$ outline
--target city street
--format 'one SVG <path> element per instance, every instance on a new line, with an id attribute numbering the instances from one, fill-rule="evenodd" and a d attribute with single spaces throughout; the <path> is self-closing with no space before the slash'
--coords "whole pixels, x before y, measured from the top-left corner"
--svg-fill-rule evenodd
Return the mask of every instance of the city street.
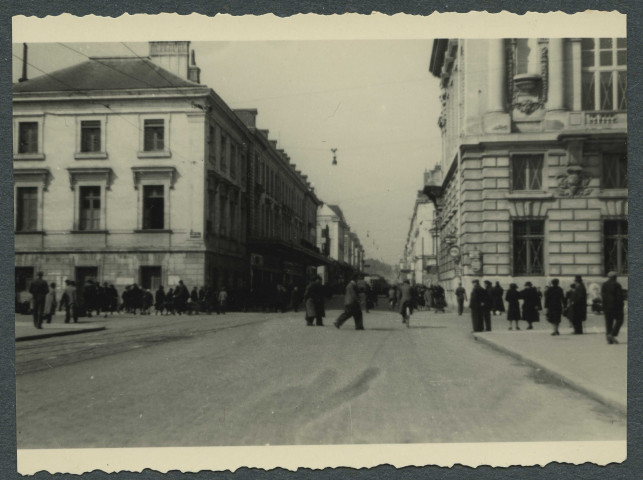
<path id="1" fill-rule="evenodd" d="M 16 346 L 18 448 L 130 447 L 345 444 L 444 442 L 484 442 L 620 440 L 626 439 L 626 417 L 569 388 L 535 369 L 472 338 L 469 316 L 416 312 L 409 330 L 401 323 L 399 315 L 382 308 L 365 315 L 365 331 L 356 331 L 351 319 L 339 331 L 331 324 L 339 313 L 340 297 L 336 297 L 327 313 L 324 327 L 306 327 L 302 313 L 232 313 L 216 316 L 119 316 L 105 320 L 105 331 L 19 342 Z M 506 330 L 505 320 L 494 319 L 496 328 Z M 548 329 L 543 321 L 535 328 Z"/>

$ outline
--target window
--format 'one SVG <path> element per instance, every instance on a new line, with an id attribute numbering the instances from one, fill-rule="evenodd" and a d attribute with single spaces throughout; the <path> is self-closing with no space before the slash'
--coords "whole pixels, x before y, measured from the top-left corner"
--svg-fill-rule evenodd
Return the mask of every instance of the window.
<path id="1" fill-rule="evenodd" d="M 513 190 L 540 190 L 542 187 L 543 154 L 522 154 L 512 156 L 512 186 Z"/>
<path id="2" fill-rule="evenodd" d="M 38 133 L 39 127 L 37 122 L 19 122 L 18 154 L 33 154 L 39 152 Z"/>
<path id="3" fill-rule="evenodd" d="M 231 152 L 230 159 L 230 175 L 232 178 L 236 178 L 237 166 L 237 149 L 236 145 L 232 144 L 231 144 L 230 148 Z"/>
<path id="4" fill-rule="evenodd" d="M 140 281 L 139 285 L 144 289 L 149 289 L 154 292 L 162 285 L 162 267 L 158 266 L 140 266 Z"/>
<path id="5" fill-rule="evenodd" d="M 627 47 L 625 38 L 587 38 L 582 40 L 581 46 L 582 52 L 582 110 L 594 110 L 605 111 L 616 110 L 623 111 L 627 109 L 627 100 L 626 96 L 627 84 Z"/>
<path id="6" fill-rule="evenodd" d="M 616 220 L 605 220 L 603 224 L 604 256 L 604 264 L 605 274 L 611 271 L 615 271 L 620 274 L 626 274 L 628 270 L 628 262 L 627 258 L 628 248 L 628 221 L 623 219 Z"/>
<path id="7" fill-rule="evenodd" d="M 163 119 L 146 119 L 144 122 L 144 151 L 163 151 L 165 147 L 165 128 Z"/>
<path id="8" fill-rule="evenodd" d="M 513 222 L 513 241 L 514 275 L 536 275 L 544 273 L 543 253 L 544 235 L 544 220 L 521 220 Z"/>
<path id="9" fill-rule="evenodd" d="M 16 221 L 15 228 L 17 232 L 37 231 L 38 219 L 38 187 L 16 187 Z"/>
<path id="10" fill-rule="evenodd" d="M 143 185 L 143 230 L 161 230 L 165 228 L 164 216 L 165 210 L 164 206 L 165 202 L 163 185 Z"/>
<path id="11" fill-rule="evenodd" d="M 221 195 L 219 201 L 219 205 L 220 209 L 219 214 L 219 233 L 222 237 L 226 235 L 227 228 L 227 223 L 226 206 L 227 200 L 225 196 Z"/>
<path id="12" fill-rule="evenodd" d="M 87 120 L 85 121 L 81 121 L 81 140 L 80 151 L 84 153 L 91 152 L 101 152 L 101 122 L 98 120 Z"/>
<path id="13" fill-rule="evenodd" d="M 223 173 L 227 171 L 227 139 L 225 135 L 221 134 L 220 141 L 220 151 L 219 155 L 220 161 L 220 169 Z"/>
<path id="14" fill-rule="evenodd" d="M 100 229 L 101 195 L 101 186 L 81 186 L 79 189 L 79 209 L 78 230 L 83 231 L 94 231 Z"/>
<path id="15" fill-rule="evenodd" d="M 621 153 L 603 153 L 603 160 L 602 164 L 603 174 L 603 183 L 602 187 L 606 189 L 624 189 L 628 188 L 627 161 L 627 155 L 626 151 Z"/>

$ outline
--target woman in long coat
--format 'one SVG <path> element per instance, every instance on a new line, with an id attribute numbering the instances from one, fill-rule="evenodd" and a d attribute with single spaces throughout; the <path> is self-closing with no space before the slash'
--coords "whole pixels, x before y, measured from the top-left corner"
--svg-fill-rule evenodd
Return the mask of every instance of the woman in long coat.
<path id="1" fill-rule="evenodd" d="M 491 289 L 493 305 L 492 310 L 495 316 L 497 314 L 499 315 L 505 312 L 505 308 L 503 300 L 503 295 L 504 291 L 502 287 L 497 280 L 496 283 Z"/>
<path id="2" fill-rule="evenodd" d="M 552 335 L 555 336 L 559 335 L 559 325 L 561 321 L 562 312 L 565 306 L 565 299 L 563 290 L 559 285 L 559 280 L 555 278 L 551 282 L 551 286 L 545 290 L 544 298 L 545 296 L 544 305 L 547 310 L 547 321 L 552 324 L 554 329 Z"/>
<path id="3" fill-rule="evenodd" d="M 539 322 L 539 311 L 542 310 L 542 304 L 537 290 L 532 286 L 531 282 L 526 282 L 525 287 L 520 293 L 521 298 L 523 299 L 522 312 L 522 316 L 523 320 L 527 321 L 529 325 L 527 328 L 528 330 L 533 329 L 532 323 Z"/>
<path id="4" fill-rule="evenodd" d="M 507 319 L 510 323 L 509 329 L 512 330 L 512 322 L 515 321 L 515 326 L 516 330 L 520 330 L 518 323 L 521 318 L 520 306 L 519 302 L 520 296 L 520 292 L 516 289 L 518 288 L 515 283 L 511 283 L 506 293 L 505 298 L 507 302 Z"/>
<path id="5" fill-rule="evenodd" d="M 307 326 L 313 326 L 313 320 L 316 320 L 316 326 L 323 326 L 323 317 L 325 316 L 324 299 L 324 290 L 322 285 L 320 276 L 315 276 L 311 282 L 307 286 L 304 295 L 305 307 L 306 311 L 305 318 Z"/>

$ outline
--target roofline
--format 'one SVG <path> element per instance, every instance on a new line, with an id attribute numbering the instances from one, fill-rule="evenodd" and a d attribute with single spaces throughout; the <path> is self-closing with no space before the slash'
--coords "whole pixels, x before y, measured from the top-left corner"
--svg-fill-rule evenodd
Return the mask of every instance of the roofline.
<path id="1" fill-rule="evenodd" d="M 445 53 L 448 45 L 449 39 L 434 39 L 433 44 L 429 66 L 429 70 L 434 76 L 439 78 L 441 75 L 442 66 L 444 62 Z"/>
<path id="2" fill-rule="evenodd" d="M 203 97 L 209 94 L 209 87 L 202 85 L 191 87 L 167 87 L 136 89 L 106 90 L 57 90 L 41 92 L 12 92 L 12 98 L 14 102 L 47 101 L 57 101 L 96 100 L 119 99 L 126 97 L 138 99 L 181 98 Z"/>

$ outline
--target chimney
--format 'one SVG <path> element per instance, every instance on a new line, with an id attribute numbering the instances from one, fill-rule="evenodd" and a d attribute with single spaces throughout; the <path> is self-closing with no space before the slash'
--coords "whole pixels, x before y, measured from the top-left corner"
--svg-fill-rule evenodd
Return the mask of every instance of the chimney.
<path id="1" fill-rule="evenodd" d="M 189 80 L 196 83 L 200 83 L 200 68 L 196 66 L 195 59 L 195 51 L 191 49 L 191 63 L 189 67 L 188 68 L 188 80 Z"/>
<path id="2" fill-rule="evenodd" d="M 19 82 L 23 82 L 28 80 L 27 75 L 27 64 L 28 48 L 27 43 L 23 43 L 23 53 L 22 72 L 22 76 L 19 80 Z"/>
<path id="3" fill-rule="evenodd" d="M 166 70 L 184 79 L 189 80 L 189 51 L 190 41 L 154 41 L 149 43 L 150 49 L 149 56 L 153 63 Z"/>
<path id="4" fill-rule="evenodd" d="M 234 111 L 247 128 L 256 128 L 256 117 L 259 112 L 255 109 L 235 109 Z"/>

